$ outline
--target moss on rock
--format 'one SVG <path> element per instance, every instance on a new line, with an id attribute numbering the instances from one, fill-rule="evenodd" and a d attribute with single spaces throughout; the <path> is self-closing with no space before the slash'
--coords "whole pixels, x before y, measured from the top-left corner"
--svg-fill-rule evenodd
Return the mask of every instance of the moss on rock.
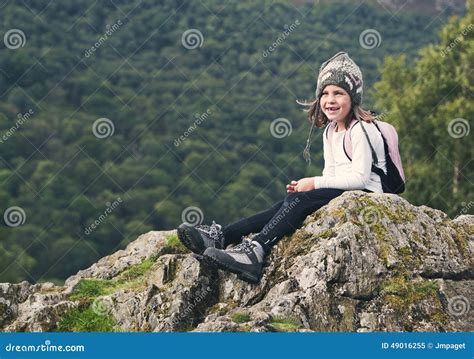
<path id="1" fill-rule="evenodd" d="M 270 326 L 274 328 L 276 331 L 283 332 L 292 332 L 297 331 L 302 328 L 302 325 L 300 321 L 293 317 L 277 316 L 272 318 L 270 322 Z"/>
<path id="2" fill-rule="evenodd" d="M 251 319 L 250 315 L 247 313 L 246 313 L 237 312 L 233 314 L 231 318 L 235 323 L 244 323 L 250 321 Z"/>
<path id="3" fill-rule="evenodd" d="M 150 258 L 145 260 L 138 264 L 131 266 L 113 278 L 108 280 L 102 279 L 82 279 L 77 283 L 69 297 L 69 299 L 75 301 L 90 302 L 97 297 L 111 294 L 121 289 L 126 289 L 139 290 L 144 288 L 146 284 L 142 279 L 143 275 L 149 271 L 154 266 L 155 260 Z"/>
<path id="4" fill-rule="evenodd" d="M 182 244 L 177 235 L 178 234 L 172 234 L 165 237 L 165 244 L 161 251 L 160 251 L 159 255 L 168 254 L 183 254 L 191 252 Z"/>
<path id="5" fill-rule="evenodd" d="M 439 301 L 438 295 L 439 289 L 436 282 L 429 280 L 413 280 L 408 273 L 402 273 L 394 277 L 388 279 L 382 283 L 380 294 L 383 296 L 385 302 L 392 308 L 399 312 L 405 312 L 410 306 L 423 300 L 432 299 L 436 301 Z"/>

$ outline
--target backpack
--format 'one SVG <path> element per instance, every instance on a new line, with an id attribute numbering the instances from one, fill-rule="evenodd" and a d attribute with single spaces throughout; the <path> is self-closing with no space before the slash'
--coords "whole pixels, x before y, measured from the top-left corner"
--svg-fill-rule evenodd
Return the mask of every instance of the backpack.
<path id="1" fill-rule="evenodd" d="M 405 189 L 405 177 L 401 160 L 398 143 L 398 135 L 394 127 L 390 124 L 379 120 L 373 121 L 376 127 L 381 134 L 383 140 L 386 163 L 387 173 L 377 166 L 378 162 L 377 156 L 366 131 L 363 125 L 363 121 L 353 119 L 350 124 L 348 131 L 344 134 L 343 145 L 344 152 L 350 161 L 352 161 L 352 147 L 351 136 L 346 136 L 347 132 L 350 132 L 355 124 L 361 121 L 361 126 L 370 146 L 372 157 L 372 166 L 370 170 L 380 176 L 382 185 L 383 192 L 397 194 L 403 193 Z M 335 129 L 336 123 L 329 123 L 326 132 L 326 138 L 331 144 L 332 135 Z"/>

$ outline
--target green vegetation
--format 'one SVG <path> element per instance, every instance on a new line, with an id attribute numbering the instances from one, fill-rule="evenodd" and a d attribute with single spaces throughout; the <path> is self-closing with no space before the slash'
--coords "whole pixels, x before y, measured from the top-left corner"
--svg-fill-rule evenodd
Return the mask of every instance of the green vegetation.
<path id="1" fill-rule="evenodd" d="M 302 327 L 302 326 L 299 320 L 295 318 L 291 317 L 286 317 L 279 316 L 272 318 L 272 319 L 270 323 L 271 326 L 278 331 L 283 332 L 292 332 L 296 331 Z"/>
<path id="2" fill-rule="evenodd" d="M 189 251 L 181 242 L 176 234 L 174 234 L 166 236 L 166 241 L 165 246 L 162 251 L 162 254 L 171 254 L 188 253 Z"/>
<path id="3" fill-rule="evenodd" d="M 89 302 L 95 298 L 99 296 L 110 294 L 114 292 L 116 288 L 116 282 L 110 280 L 88 279 L 81 279 L 78 283 L 74 288 L 72 293 L 68 299 L 75 300 L 81 300 Z"/>
<path id="4" fill-rule="evenodd" d="M 383 285 L 382 290 L 382 294 L 387 295 L 392 295 L 400 297 L 407 301 L 407 303 L 413 303 L 423 298 L 428 294 L 434 294 L 438 288 L 435 282 L 429 280 L 425 280 L 417 282 L 409 279 L 405 276 L 398 276 L 391 279 Z"/>
<path id="5" fill-rule="evenodd" d="M 250 321 L 251 319 L 250 315 L 247 313 L 242 313 L 236 312 L 238 313 L 234 313 L 231 318 L 236 323 L 244 323 Z"/>
<path id="6" fill-rule="evenodd" d="M 90 306 L 86 309 L 81 309 L 75 308 L 64 315 L 58 324 L 57 331 L 64 332 L 109 332 L 113 331 L 115 323 L 114 319 L 109 314 L 97 314 Z"/>
<path id="7" fill-rule="evenodd" d="M 0 11 L 2 29 L 21 29 L 27 39 L 22 48 L 0 50 L 0 199 L 3 214 L 8 207 L 19 206 L 26 212 L 26 223 L 17 227 L 0 226 L 0 282 L 62 280 L 126 245 L 146 231 L 177 228 L 184 209 L 197 205 L 205 215 L 205 222 L 227 223 L 255 213 L 284 197 L 287 180 L 318 175 L 323 165 L 321 131 L 317 130 L 313 143 L 313 165 L 309 168 L 301 158 L 309 123 L 295 100 L 313 98 L 316 72 L 321 62 L 343 48 L 363 67 L 366 107 L 388 112 L 387 119 L 400 129 L 401 148 L 409 183 L 405 198 L 456 214 L 468 193 L 467 178 L 472 178 L 468 137 L 455 140 L 445 132 L 450 118 L 472 119 L 470 68 L 472 32 L 443 58 L 439 54 L 472 19 L 451 20 L 442 32 L 439 44 L 427 47 L 417 60 L 417 50 L 437 41 L 436 33 L 448 19 L 446 13 L 431 14 L 401 12 L 394 16 L 381 6 L 347 1 L 304 2 L 263 0 L 256 2 L 145 0 L 110 2 L 87 0 L 79 2 L 6 2 Z M 359 34 L 372 27 L 380 32 L 382 43 L 369 51 L 359 45 Z M 182 34 L 192 27 L 203 33 L 202 47 L 191 50 L 181 45 Z M 291 136 L 279 139 L 271 135 L 270 124 L 277 118 L 287 118 L 292 124 Z M 110 119 L 114 134 L 100 139 L 95 122 L 100 118 Z M 294 30 L 272 52 L 266 51 L 288 27 Z M 389 58 L 382 67 L 384 57 L 403 53 L 405 58 Z M 104 41 L 100 40 L 111 27 L 117 29 Z M 375 91 L 369 91 L 378 80 Z"/>
<path id="8" fill-rule="evenodd" d="M 69 331 L 73 332 L 88 331 L 106 332 L 112 331 L 115 324 L 113 317 L 108 313 L 99 313 L 93 310 L 93 301 L 102 296 L 109 295 L 121 289 L 127 289 L 136 290 L 143 289 L 145 284 L 142 277 L 145 273 L 151 269 L 155 262 L 155 259 L 145 259 L 141 263 L 131 266 L 110 280 L 96 279 L 83 279 L 78 282 L 74 288 L 68 299 L 79 302 L 79 308 L 75 308 L 67 312 L 62 318 L 57 329 L 59 331 Z"/>
<path id="9" fill-rule="evenodd" d="M 395 310 L 402 316 L 409 311 L 410 306 L 416 305 L 423 301 L 429 301 L 431 310 L 425 314 L 430 317 L 430 321 L 441 324 L 445 323 L 448 319 L 439 297 L 439 288 L 436 282 L 429 280 L 413 280 L 408 272 L 399 271 L 395 276 L 386 280 L 381 287 L 381 294 L 388 305 Z M 410 331 L 412 328 L 412 324 L 408 322 L 404 324 L 405 330 Z"/>
<path id="10" fill-rule="evenodd" d="M 400 274 L 391 278 L 386 280 L 382 285 L 381 292 L 386 302 L 390 304 L 391 307 L 399 311 L 405 311 L 410 305 L 415 304 L 421 300 L 432 299 L 438 300 L 437 295 L 439 288 L 435 282 L 428 280 L 414 281 L 407 272 L 406 274 Z"/>
<path id="11" fill-rule="evenodd" d="M 377 93 L 375 104 L 377 108 L 384 109 L 384 120 L 390 122 L 397 128 L 400 140 L 400 148 L 406 174 L 409 181 L 404 196 L 416 205 L 424 205 L 442 210 L 452 217 L 461 213 L 473 213 L 466 201 L 470 196 L 469 178 L 473 177 L 473 167 L 467 165 L 472 159 L 472 149 L 469 132 L 474 112 L 472 70 L 474 27 L 474 13 L 471 0 L 471 10 L 465 18 L 451 18 L 439 33 L 439 39 L 436 43 L 421 49 L 415 62 L 411 63 L 405 54 L 387 57 L 381 69 L 381 80 L 374 85 L 374 93 Z"/>
<path id="12" fill-rule="evenodd" d="M 312 234 L 308 232 L 303 229 L 300 229 L 294 233 L 291 237 L 291 239 L 287 240 L 281 241 L 281 246 L 283 253 L 283 257 L 288 258 L 295 258 L 306 253 L 311 250 L 314 244 L 314 238 Z"/>
<path id="13" fill-rule="evenodd" d="M 317 236 L 318 237 L 323 239 L 327 239 L 335 236 L 337 234 L 331 229 L 329 229 L 319 233 Z"/>
<path id="14" fill-rule="evenodd" d="M 146 259 L 139 264 L 131 266 L 126 270 L 119 275 L 118 280 L 121 281 L 129 281 L 137 278 L 142 276 L 152 267 L 155 262 L 155 259 Z"/>
<path id="15" fill-rule="evenodd" d="M 115 292 L 120 289 L 128 289 L 137 290 L 145 285 L 141 277 L 154 265 L 154 259 L 147 259 L 138 264 L 131 266 L 127 269 L 112 279 L 108 280 L 98 279 L 84 279 L 80 280 L 73 290 L 69 298 L 72 300 L 77 300 L 89 302 L 98 297 L 103 295 L 107 295 Z"/>
<path id="16" fill-rule="evenodd" d="M 402 207 L 403 206 L 391 207 L 390 208 L 384 203 L 380 203 L 367 196 L 364 196 L 359 199 L 361 210 L 368 209 L 375 214 L 386 217 L 390 220 L 395 223 L 404 223 L 411 222 L 414 218 L 414 214 L 406 208 Z"/>
<path id="17" fill-rule="evenodd" d="M 347 216 L 346 210 L 343 208 L 336 208 L 338 209 L 333 209 L 330 211 L 330 215 L 334 217 L 339 221 L 345 221 Z"/>

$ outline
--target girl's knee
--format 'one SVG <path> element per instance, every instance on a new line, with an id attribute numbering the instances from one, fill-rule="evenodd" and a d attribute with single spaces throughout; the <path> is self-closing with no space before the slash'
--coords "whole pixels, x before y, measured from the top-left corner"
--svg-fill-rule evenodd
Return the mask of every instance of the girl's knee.
<path id="1" fill-rule="evenodd" d="M 298 192 L 291 192 L 286 195 L 284 199 L 284 203 L 288 203 L 289 202 L 295 198 L 297 196 Z"/>
<path id="2" fill-rule="evenodd" d="M 285 205 L 287 206 L 291 204 L 293 205 L 297 205 L 297 204 L 302 202 L 305 197 L 306 197 L 304 192 L 294 192 L 290 193 L 285 197 L 284 204 Z"/>

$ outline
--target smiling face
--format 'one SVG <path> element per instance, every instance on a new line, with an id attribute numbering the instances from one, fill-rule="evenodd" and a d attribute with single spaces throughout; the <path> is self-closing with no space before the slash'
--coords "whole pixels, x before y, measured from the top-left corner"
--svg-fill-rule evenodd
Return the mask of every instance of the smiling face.
<path id="1" fill-rule="evenodd" d="M 351 99 L 349 94 L 342 88 L 335 85 L 329 85 L 324 88 L 320 101 L 320 105 L 323 112 L 330 121 L 336 121 L 339 128 L 344 129 L 345 127 L 344 123 L 349 114 L 351 110 Z"/>

